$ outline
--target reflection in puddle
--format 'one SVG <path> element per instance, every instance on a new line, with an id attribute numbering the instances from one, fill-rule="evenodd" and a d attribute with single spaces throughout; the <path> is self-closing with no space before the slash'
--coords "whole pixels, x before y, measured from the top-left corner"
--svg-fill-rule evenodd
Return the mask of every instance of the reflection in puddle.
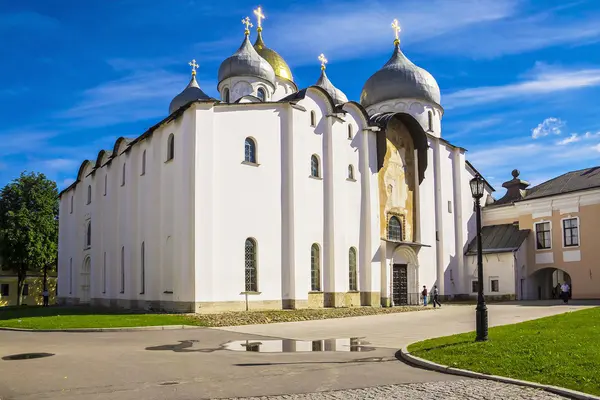
<path id="1" fill-rule="evenodd" d="M 307 341 L 287 339 L 251 341 L 251 340 L 234 341 L 224 344 L 223 348 L 227 350 L 266 353 L 281 353 L 304 352 L 322 352 L 326 351 L 337 352 L 362 352 L 375 350 L 374 348 L 366 346 L 368 343 L 361 340 L 363 338 L 344 338 L 342 339 L 331 339 Z"/>
<path id="2" fill-rule="evenodd" d="M 38 358 L 49 357 L 55 355 L 52 353 L 26 353 L 22 354 L 19 354 L 2 357 L 2 360 L 19 360 L 34 359 Z"/>

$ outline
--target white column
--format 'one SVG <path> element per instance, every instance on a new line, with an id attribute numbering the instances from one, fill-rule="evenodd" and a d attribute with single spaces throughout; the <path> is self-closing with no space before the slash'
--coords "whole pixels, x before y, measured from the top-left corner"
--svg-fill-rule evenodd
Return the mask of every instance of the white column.
<path id="1" fill-rule="evenodd" d="M 455 292 L 454 294 L 459 294 L 466 293 L 465 287 L 464 276 L 463 233 L 462 198 L 462 172 L 463 166 L 461 162 L 461 153 L 459 148 L 454 148 L 453 153 L 453 181 L 454 203 L 454 211 L 455 245 L 455 256 L 457 261 L 455 274 L 454 278 Z"/>
<path id="2" fill-rule="evenodd" d="M 324 196 L 324 215 L 323 264 L 324 270 L 323 279 L 324 293 L 331 293 L 335 292 L 335 280 L 334 223 L 334 201 L 333 178 L 333 159 L 332 126 L 333 121 L 331 117 L 325 119 L 324 123 L 325 127 L 323 141 L 323 170 Z"/>
<path id="3" fill-rule="evenodd" d="M 282 135 L 281 170 L 282 188 L 282 233 L 281 237 L 282 243 L 282 261 L 281 265 L 282 269 L 282 299 L 296 299 L 295 266 L 294 205 L 294 194 L 293 167 L 294 163 L 293 138 L 293 125 L 294 109 L 290 106 L 287 113 L 281 116 L 288 119 L 282 125 L 286 127 L 286 131 Z"/>
<path id="4" fill-rule="evenodd" d="M 372 132 L 368 129 L 364 129 L 360 132 L 361 136 L 361 147 L 359 157 L 359 170 L 361 182 L 361 206 L 359 260 L 358 266 L 360 274 L 359 290 L 362 292 L 372 292 L 378 287 L 372 283 L 372 239 L 371 241 L 372 229 L 371 186 L 371 174 L 369 166 L 369 136 Z"/>
<path id="5" fill-rule="evenodd" d="M 444 276 L 443 253 L 444 247 L 442 203 L 442 191 L 441 172 L 440 147 L 441 145 L 439 139 L 436 138 L 431 140 L 434 145 L 434 187 L 435 215 L 436 237 L 436 272 L 437 284 L 440 295 L 445 295 L 444 280 Z"/>

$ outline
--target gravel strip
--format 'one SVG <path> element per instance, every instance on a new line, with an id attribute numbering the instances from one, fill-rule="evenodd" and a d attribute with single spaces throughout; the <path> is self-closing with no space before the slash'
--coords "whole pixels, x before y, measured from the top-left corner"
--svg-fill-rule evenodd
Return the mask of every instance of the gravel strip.
<path id="1" fill-rule="evenodd" d="M 556 400 L 565 398 L 554 394 L 539 390 L 485 380 L 463 380 L 459 381 L 435 382 L 381 386 L 361 389 L 353 389 L 315 393 L 241 398 L 232 398 L 226 400 L 339 400 L 343 399 L 372 400 L 405 399 L 416 400 L 438 400 L 442 399 L 463 400 L 467 399 L 486 400 Z"/>

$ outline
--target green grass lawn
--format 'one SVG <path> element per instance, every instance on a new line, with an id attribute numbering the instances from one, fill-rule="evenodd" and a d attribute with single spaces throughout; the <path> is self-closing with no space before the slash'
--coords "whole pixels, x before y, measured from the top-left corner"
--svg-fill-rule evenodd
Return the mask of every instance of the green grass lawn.
<path id="1" fill-rule="evenodd" d="M 488 342 L 474 342 L 475 332 L 428 340 L 411 345 L 407 348 L 412 355 L 438 363 L 457 368 L 568 388 L 600 396 L 600 308 L 593 308 L 511 325 L 490 328 Z"/>

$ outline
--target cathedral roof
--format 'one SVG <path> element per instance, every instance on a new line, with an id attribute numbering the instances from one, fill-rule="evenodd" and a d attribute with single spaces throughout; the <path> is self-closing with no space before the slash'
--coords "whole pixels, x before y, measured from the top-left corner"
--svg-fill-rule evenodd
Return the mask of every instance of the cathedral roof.
<path id="1" fill-rule="evenodd" d="M 365 108 L 375 104 L 394 99 L 409 98 L 414 98 L 437 104 L 440 104 L 440 90 L 436 81 L 430 73 L 412 63 L 403 53 L 400 49 L 398 40 L 396 40 L 393 55 L 383 67 L 368 79 L 363 88 L 360 101 Z"/>
<path id="2" fill-rule="evenodd" d="M 325 68 L 323 67 L 321 72 L 321 76 L 315 85 L 320 87 L 327 91 L 332 98 L 335 105 L 347 103 L 348 99 L 344 93 L 340 90 L 334 86 L 328 78 L 325 72 Z"/>
<path id="3" fill-rule="evenodd" d="M 186 88 L 171 101 L 169 108 L 169 114 L 173 113 L 181 107 L 192 101 L 199 100 L 214 100 L 203 92 L 200 88 L 196 80 L 195 71 L 192 73 L 192 77 Z"/>
<path id="4" fill-rule="evenodd" d="M 266 46 L 263 40 L 262 35 L 261 29 L 259 29 L 257 38 L 254 44 L 254 48 L 260 56 L 266 60 L 272 67 L 276 76 L 293 82 L 293 77 L 290 68 L 286 62 L 276 51 L 271 49 Z"/>
<path id="5" fill-rule="evenodd" d="M 264 58 L 260 56 L 251 44 L 249 40 L 247 31 L 243 42 L 239 49 L 230 57 L 225 60 L 221 65 L 218 72 L 218 80 L 221 82 L 228 78 L 240 76 L 248 76 L 257 77 L 265 80 L 275 86 L 275 73 L 273 67 Z"/>

